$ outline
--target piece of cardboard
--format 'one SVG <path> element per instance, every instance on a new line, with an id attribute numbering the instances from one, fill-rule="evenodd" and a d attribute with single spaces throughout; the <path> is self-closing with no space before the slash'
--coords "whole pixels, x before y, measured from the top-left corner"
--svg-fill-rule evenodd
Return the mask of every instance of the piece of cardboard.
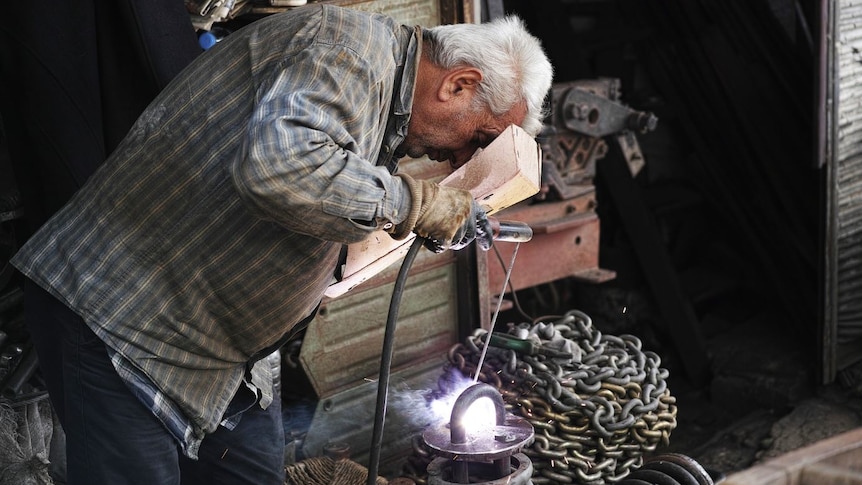
<path id="1" fill-rule="evenodd" d="M 498 212 L 538 193 L 541 183 L 541 149 L 534 139 L 518 126 L 511 125 L 483 150 L 479 151 L 466 163 L 441 181 L 440 185 L 469 190 L 473 196 L 483 207 L 488 215 Z M 415 237 L 414 233 L 402 240 L 394 240 L 384 231 L 376 231 L 363 241 L 348 246 L 347 257 L 342 280 L 330 285 L 325 294 L 328 298 L 334 298 L 343 294 L 369 279 L 403 258 Z"/>

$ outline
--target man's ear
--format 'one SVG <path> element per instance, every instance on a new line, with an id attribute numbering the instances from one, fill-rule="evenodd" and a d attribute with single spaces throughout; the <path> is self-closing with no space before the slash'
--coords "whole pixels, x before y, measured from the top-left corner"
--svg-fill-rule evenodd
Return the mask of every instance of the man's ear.
<path id="1" fill-rule="evenodd" d="M 475 93 L 476 89 L 483 78 L 482 71 L 477 68 L 469 66 L 451 69 L 444 76 L 438 94 L 441 101 L 446 101 L 458 96 L 469 95 L 470 97 Z"/>

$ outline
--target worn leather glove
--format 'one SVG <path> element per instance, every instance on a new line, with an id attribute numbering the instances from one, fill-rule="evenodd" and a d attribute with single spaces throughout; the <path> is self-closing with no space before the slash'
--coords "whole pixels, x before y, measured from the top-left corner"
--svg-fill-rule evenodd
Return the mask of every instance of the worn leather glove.
<path id="1" fill-rule="evenodd" d="M 392 237 L 401 238 L 411 231 L 426 239 L 425 247 L 438 253 L 448 249 L 460 249 L 479 238 L 479 246 L 484 250 L 489 249 L 491 244 L 491 228 L 484 211 L 473 199 L 471 194 L 466 190 L 442 186 L 434 182 L 423 180 L 415 180 L 407 174 L 399 174 L 409 188 L 413 200 L 411 211 L 406 220 L 394 228 Z"/>
<path id="2" fill-rule="evenodd" d="M 471 242 L 475 241 L 480 248 L 485 251 L 489 250 L 492 244 L 492 237 L 493 237 L 491 225 L 484 210 L 474 199 L 471 209 L 471 215 L 460 228 L 452 242 L 450 249 L 457 250 L 467 247 Z"/>

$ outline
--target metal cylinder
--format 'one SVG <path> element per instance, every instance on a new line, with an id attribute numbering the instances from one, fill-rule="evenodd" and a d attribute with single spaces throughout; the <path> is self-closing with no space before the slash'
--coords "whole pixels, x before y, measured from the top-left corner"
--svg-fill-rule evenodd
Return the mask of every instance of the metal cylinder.
<path id="1" fill-rule="evenodd" d="M 526 223 L 518 221 L 501 221 L 492 217 L 488 217 L 489 221 L 491 225 L 493 240 L 503 242 L 527 242 L 531 240 L 533 235 L 532 228 Z"/>
<path id="2" fill-rule="evenodd" d="M 428 485 L 455 485 L 461 483 L 466 483 L 492 485 L 532 485 L 533 464 L 524 453 L 515 453 L 509 457 L 512 471 L 507 475 L 497 478 L 492 478 L 497 472 L 495 464 L 471 463 L 471 476 L 477 479 L 487 481 L 460 482 L 454 481 L 452 466 L 456 462 L 450 459 L 439 457 L 434 459 L 427 467 L 428 477 Z M 487 473 L 483 473 L 483 469 L 487 469 Z"/>
<path id="3" fill-rule="evenodd" d="M 437 474 L 436 483 L 477 483 L 473 478 L 482 477 L 478 483 L 516 483 L 510 480 L 510 474 L 528 466 L 532 476 L 532 464 L 526 456 L 522 455 L 514 463 L 512 457 L 534 441 L 534 430 L 531 424 L 522 418 L 505 412 L 505 404 L 499 391 L 489 384 L 478 383 L 469 387 L 458 396 L 451 411 L 450 422 L 427 428 L 423 434 L 423 439 L 433 453 L 442 459 L 432 471 L 430 464 L 428 469 L 429 475 Z M 469 408 L 480 398 L 489 398 L 494 406 L 495 425 L 482 429 L 473 430 L 468 434 L 464 419 Z"/>

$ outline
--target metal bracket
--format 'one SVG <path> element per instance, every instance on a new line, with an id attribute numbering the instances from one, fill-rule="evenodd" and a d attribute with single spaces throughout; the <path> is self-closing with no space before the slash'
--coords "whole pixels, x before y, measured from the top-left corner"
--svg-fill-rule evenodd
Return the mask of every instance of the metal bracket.
<path id="1" fill-rule="evenodd" d="M 646 133 L 656 128 L 658 120 L 652 113 L 634 110 L 606 97 L 597 95 L 574 86 L 564 94 L 560 113 L 565 126 L 572 131 L 595 137 L 601 137 L 629 130 L 639 133 Z"/>

